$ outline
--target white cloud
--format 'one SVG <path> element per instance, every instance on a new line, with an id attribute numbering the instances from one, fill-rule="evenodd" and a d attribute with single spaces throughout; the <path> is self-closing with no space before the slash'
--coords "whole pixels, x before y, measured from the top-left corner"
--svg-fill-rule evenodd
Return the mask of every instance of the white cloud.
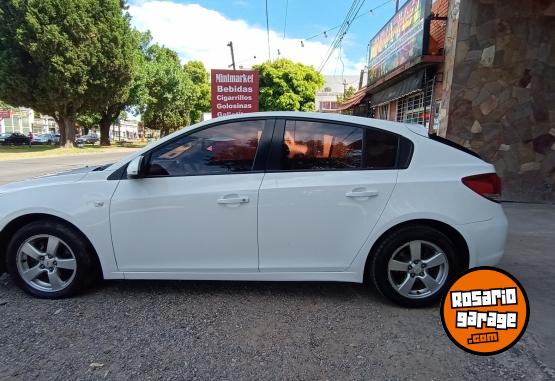
<path id="1" fill-rule="evenodd" d="M 231 62 L 230 53 L 226 43 L 233 41 L 237 66 L 241 65 L 246 68 L 268 59 L 267 36 L 266 27 L 251 25 L 243 20 L 233 20 L 216 11 L 205 8 L 197 4 L 181 4 L 170 1 L 142 1 L 130 4 L 129 11 L 132 16 L 132 24 L 140 30 L 150 30 L 155 42 L 177 51 L 183 61 L 194 59 L 202 61 L 208 68 L 226 68 Z M 299 39 L 288 38 L 284 40 L 278 32 L 270 30 L 271 58 L 276 59 L 278 49 L 283 57 L 318 68 L 328 49 L 328 45 L 315 41 L 305 41 L 302 47 Z M 324 74 L 342 74 L 342 64 L 338 59 L 337 50 L 329 60 L 323 71 Z M 350 61 L 343 56 L 344 74 L 358 74 L 365 63 Z"/>

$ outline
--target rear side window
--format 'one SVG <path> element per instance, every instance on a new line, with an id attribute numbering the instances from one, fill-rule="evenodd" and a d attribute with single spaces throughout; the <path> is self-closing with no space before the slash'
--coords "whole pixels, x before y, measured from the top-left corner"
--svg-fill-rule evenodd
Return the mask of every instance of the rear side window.
<path id="1" fill-rule="evenodd" d="M 316 121 L 298 121 L 286 122 L 283 140 L 283 148 L 281 154 L 281 170 L 338 170 L 361 169 L 393 169 L 397 167 L 400 136 L 377 129 L 369 129 L 347 125 Z"/>
<path id="2" fill-rule="evenodd" d="M 284 134 L 282 157 L 282 169 L 289 170 L 315 170 L 338 169 L 352 169 L 361 168 L 362 160 L 362 152 L 363 132 L 361 128 L 317 122 L 293 121 L 287 123 Z"/>

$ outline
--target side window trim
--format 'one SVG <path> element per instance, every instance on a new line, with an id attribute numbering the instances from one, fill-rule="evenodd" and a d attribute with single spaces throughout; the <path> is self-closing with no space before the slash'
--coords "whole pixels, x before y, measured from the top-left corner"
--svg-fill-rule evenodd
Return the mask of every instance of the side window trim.
<path id="1" fill-rule="evenodd" d="M 166 142 L 161 145 L 156 146 L 147 151 L 143 154 L 145 166 L 150 163 L 153 152 L 180 139 L 190 135 L 210 128 L 232 123 L 264 120 L 264 125 L 259 145 L 265 139 L 266 146 L 270 146 L 273 133 L 273 126 L 276 120 L 273 118 L 245 118 L 243 119 L 237 119 L 208 124 L 200 128 L 181 134 Z M 208 174 L 204 173 L 198 174 L 176 175 L 160 176 L 150 176 L 145 174 L 142 178 L 160 178 L 183 177 L 196 176 L 219 175 L 246 174 L 251 173 L 264 172 L 264 169 L 256 169 L 259 155 L 260 152 L 262 166 L 265 161 L 263 157 L 268 155 L 268 149 L 267 147 L 259 151 L 260 146 L 258 145 L 251 171 L 245 172 L 219 173 Z M 115 171 L 120 175 L 122 180 L 128 179 L 125 172 L 128 164 L 127 163 Z M 117 178 L 113 174 L 108 178 L 112 180 Z"/>
<path id="2" fill-rule="evenodd" d="M 276 120 L 272 118 L 273 119 L 266 119 L 263 131 L 259 142 L 257 148 L 251 172 L 256 172 L 265 171 L 267 164 L 270 151 L 271 151 L 272 143 Z"/>
<path id="3" fill-rule="evenodd" d="M 286 123 L 291 123 L 291 120 L 281 119 L 277 119 L 275 124 L 272 142 L 267 164 L 266 171 L 281 171 L 281 159 L 284 141 L 284 136 Z"/>

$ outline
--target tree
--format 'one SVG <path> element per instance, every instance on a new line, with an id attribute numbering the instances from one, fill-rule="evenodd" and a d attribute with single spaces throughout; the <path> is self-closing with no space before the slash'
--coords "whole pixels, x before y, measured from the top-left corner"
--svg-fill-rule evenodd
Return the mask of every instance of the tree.
<path id="1" fill-rule="evenodd" d="M 152 38 L 149 32 L 144 33 L 126 28 L 122 32 L 122 47 L 120 51 L 120 57 L 115 59 L 113 63 L 106 72 L 106 76 L 114 79 L 124 73 L 131 76 L 130 81 L 118 80 L 111 83 L 104 82 L 97 86 L 98 99 L 91 99 L 90 108 L 94 111 L 78 114 L 78 122 L 82 127 L 90 128 L 98 126 L 100 130 L 100 145 L 110 145 L 109 133 L 111 125 L 115 123 L 123 111 L 129 111 L 133 108 L 139 108 L 146 98 L 145 75 L 146 52 Z M 117 71 L 122 68 L 128 71 Z"/>
<path id="2" fill-rule="evenodd" d="M 356 90 L 353 86 L 349 86 L 346 90 L 345 89 L 343 94 L 341 94 L 337 95 L 337 103 L 341 103 L 350 98 L 355 94 Z"/>
<path id="3" fill-rule="evenodd" d="M 169 49 L 155 44 L 149 47 L 147 54 L 145 87 L 147 93 L 146 100 L 142 108 L 142 120 L 146 128 L 161 130 L 161 135 L 165 135 L 172 131 L 189 124 L 190 120 L 190 114 L 193 109 L 193 104 L 195 97 L 194 85 L 187 72 L 183 69 L 176 53 Z"/>
<path id="4" fill-rule="evenodd" d="M 76 119 L 76 125 L 80 127 L 85 129 L 85 133 L 87 133 L 93 128 L 98 126 L 101 118 L 100 114 L 96 113 L 79 113 Z"/>
<path id="5" fill-rule="evenodd" d="M 260 90 L 259 107 L 261 111 L 276 111 L 280 110 L 289 111 L 313 111 L 315 108 L 315 97 L 316 91 L 324 85 L 324 79 L 322 75 L 315 70 L 312 66 L 308 66 L 285 59 L 279 59 L 272 62 L 268 62 L 258 65 L 252 67 L 260 72 Z"/>
<path id="6" fill-rule="evenodd" d="M 75 135 L 75 123 L 78 112 L 97 111 L 100 105 L 105 105 L 107 98 L 123 96 L 132 76 L 131 72 L 132 62 L 127 62 L 131 48 L 131 41 L 128 17 L 123 14 L 124 2 L 120 0 L 1 0 L 0 6 L 0 98 L 12 104 L 30 107 L 43 114 L 51 115 L 59 125 L 62 145 L 72 146 Z"/>
<path id="7" fill-rule="evenodd" d="M 202 62 L 198 61 L 190 61 L 183 66 L 185 71 L 195 86 L 194 90 L 195 94 L 191 112 L 190 113 L 190 123 L 192 124 L 200 121 L 203 112 L 207 112 L 210 111 L 211 99 L 211 92 L 209 78 L 209 74 Z"/>

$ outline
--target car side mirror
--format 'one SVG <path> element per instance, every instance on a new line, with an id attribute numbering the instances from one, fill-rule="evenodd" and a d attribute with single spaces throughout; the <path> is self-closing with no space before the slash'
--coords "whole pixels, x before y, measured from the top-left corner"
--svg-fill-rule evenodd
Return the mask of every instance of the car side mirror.
<path id="1" fill-rule="evenodd" d="M 142 165 L 144 157 L 143 156 L 139 156 L 135 158 L 130 162 L 129 163 L 127 167 L 127 174 L 128 178 L 138 178 L 142 175 L 141 174 Z"/>

